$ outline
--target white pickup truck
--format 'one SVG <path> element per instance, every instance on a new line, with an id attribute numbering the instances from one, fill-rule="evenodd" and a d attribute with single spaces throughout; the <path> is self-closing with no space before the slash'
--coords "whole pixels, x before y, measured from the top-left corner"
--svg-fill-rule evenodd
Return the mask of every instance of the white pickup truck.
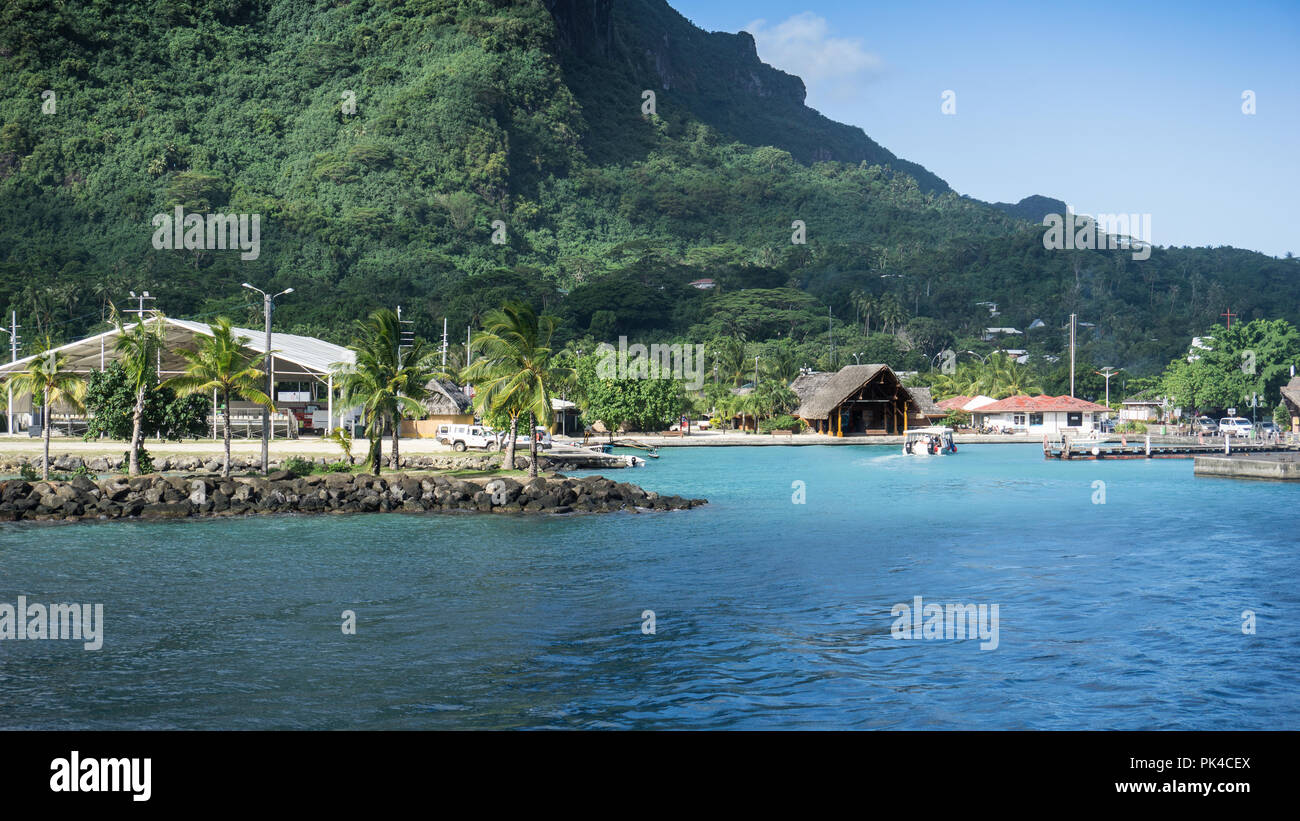
<path id="1" fill-rule="evenodd" d="M 451 446 L 456 451 L 463 452 L 469 448 L 480 448 L 486 450 L 496 450 L 501 448 L 501 436 L 491 429 L 481 425 L 451 424 L 443 424 L 438 427 L 436 438 L 442 444 Z"/>

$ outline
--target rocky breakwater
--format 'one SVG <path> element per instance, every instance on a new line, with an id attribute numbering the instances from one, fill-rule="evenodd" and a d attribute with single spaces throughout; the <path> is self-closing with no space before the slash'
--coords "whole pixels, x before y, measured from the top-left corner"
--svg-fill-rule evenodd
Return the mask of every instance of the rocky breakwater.
<path id="1" fill-rule="evenodd" d="M 279 513 L 323 513 L 463 511 L 491 513 L 554 513 L 681 510 L 705 504 L 705 500 L 658 494 L 633 485 L 596 476 L 580 478 L 553 476 L 520 481 L 512 478 L 465 478 L 397 473 L 382 475 L 336 473 L 298 477 L 284 470 L 262 477 L 161 476 L 118 477 L 99 482 L 80 476 L 66 482 L 10 480 L 0 482 L 0 520 L 55 520 L 76 521 L 132 518 L 161 519 Z"/>

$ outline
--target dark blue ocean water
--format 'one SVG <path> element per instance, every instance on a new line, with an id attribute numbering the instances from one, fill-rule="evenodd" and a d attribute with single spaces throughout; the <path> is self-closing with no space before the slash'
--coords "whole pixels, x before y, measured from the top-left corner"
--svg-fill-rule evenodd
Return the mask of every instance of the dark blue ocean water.
<path id="1" fill-rule="evenodd" d="M 711 499 L 704 509 L 673 513 L 542 518 L 459 515 L 288 516 L 217 521 L 0 526 L 0 601 L 102 602 L 106 619 L 103 650 L 88 652 L 72 641 L 0 641 L 0 728 L 1196 728 L 1300 729 L 1300 486 L 1194 478 L 1190 460 L 1047 463 L 1036 446 L 966 446 L 953 458 L 902 457 L 891 447 L 667 449 L 649 468 L 617 474 L 652 489 Z M 999 645 L 982 651 L 978 641 L 893 639 L 891 607 L 917 596 L 931 603 L 998 604 Z M 357 612 L 357 635 L 342 635 L 341 612 Z M 1256 612 L 1256 634 L 1242 634 L 1243 610 Z M 794 481 L 805 483 L 806 504 L 792 504 Z M 655 634 L 642 633 L 644 610 L 655 612 Z"/>

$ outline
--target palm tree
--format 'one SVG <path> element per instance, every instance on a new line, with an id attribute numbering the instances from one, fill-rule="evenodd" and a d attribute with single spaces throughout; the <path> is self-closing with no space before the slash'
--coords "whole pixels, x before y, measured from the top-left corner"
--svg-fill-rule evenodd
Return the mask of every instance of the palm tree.
<path id="1" fill-rule="evenodd" d="M 139 476 L 139 451 L 142 445 L 142 430 L 145 396 L 156 378 L 157 358 L 162 347 L 164 325 L 162 312 L 154 311 L 148 321 L 143 316 L 133 325 L 127 328 L 114 308 L 113 321 L 117 330 L 117 337 L 114 346 L 135 395 L 133 414 L 133 429 L 128 460 L 128 476 Z"/>
<path id="2" fill-rule="evenodd" d="M 361 405 L 369 444 L 368 459 L 372 473 L 380 474 L 382 455 L 382 437 L 386 425 L 392 430 L 392 466 L 400 468 L 400 420 L 407 415 L 418 415 L 423 412 L 422 400 L 427 396 L 429 381 L 439 374 L 432 364 L 432 353 L 421 339 L 404 351 L 400 350 L 400 321 L 390 308 L 373 311 L 365 321 L 356 321 L 354 343 L 348 347 L 355 353 L 355 363 L 335 365 L 335 377 L 344 405 Z"/>
<path id="3" fill-rule="evenodd" d="M 850 303 L 860 315 L 864 322 L 864 332 L 870 334 L 871 316 L 878 306 L 877 300 L 870 294 L 861 290 L 854 290 L 850 295 Z"/>
<path id="4" fill-rule="evenodd" d="M 715 342 L 715 366 L 724 379 L 734 386 L 740 383 L 744 378 L 750 358 L 745 355 L 743 334 L 724 338 Z"/>
<path id="5" fill-rule="evenodd" d="M 176 352 L 187 361 L 186 373 L 164 381 L 161 387 L 170 387 L 182 396 L 216 390 L 226 411 L 223 434 L 224 454 L 222 477 L 229 477 L 231 457 L 230 403 L 232 396 L 252 401 L 274 412 L 271 399 L 258 388 L 264 383 L 265 373 L 256 367 L 266 358 L 266 353 L 253 358 L 245 353 L 245 346 L 251 341 L 247 337 L 234 335 L 229 318 L 220 317 L 208 326 L 212 335 L 201 340 L 196 350 L 181 349 Z"/>
<path id="6" fill-rule="evenodd" d="M 86 384 L 84 379 L 68 369 L 68 359 L 63 355 L 51 350 L 32 358 L 26 370 L 11 377 L 7 383 L 18 392 L 31 394 L 34 399 L 38 393 L 42 396 L 43 422 L 42 428 L 43 448 L 42 479 L 49 480 L 50 412 L 53 403 L 60 402 L 78 412 L 83 410 L 82 402 L 85 396 Z"/>
<path id="7" fill-rule="evenodd" d="M 527 305 L 513 301 L 484 315 L 484 329 L 474 336 L 473 346 L 479 357 L 464 373 L 476 386 L 475 400 L 485 415 L 490 412 L 504 414 L 509 420 L 510 431 L 503 467 L 513 469 L 519 421 L 524 412 L 528 414 L 530 450 L 529 477 L 538 476 L 537 444 L 534 427 L 537 423 L 548 424 L 552 421 L 551 395 L 555 388 L 574 379 L 574 371 L 558 362 L 559 357 L 549 345 L 558 320 L 555 316 L 537 314 Z"/>
<path id="8" fill-rule="evenodd" d="M 799 376 L 800 370 L 798 354 L 792 345 L 781 342 L 769 349 L 763 356 L 762 365 L 763 375 L 780 383 L 787 385 Z"/>
<path id="9" fill-rule="evenodd" d="M 892 294 L 884 294 L 877 303 L 876 308 L 879 314 L 883 328 L 885 332 L 896 331 L 898 327 L 906 318 L 906 311 L 896 297 Z"/>
<path id="10" fill-rule="evenodd" d="M 1010 356 L 1001 352 L 994 352 L 977 369 L 972 372 L 969 384 L 969 393 L 981 393 L 999 399 L 1019 394 L 1035 394 L 1042 393 L 1042 388 L 1028 368 L 1019 364 Z"/>
<path id="11" fill-rule="evenodd" d="M 772 379 L 761 381 L 751 395 L 754 403 L 753 408 L 767 419 L 788 413 L 798 407 L 798 397 L 784 382 Z"/>

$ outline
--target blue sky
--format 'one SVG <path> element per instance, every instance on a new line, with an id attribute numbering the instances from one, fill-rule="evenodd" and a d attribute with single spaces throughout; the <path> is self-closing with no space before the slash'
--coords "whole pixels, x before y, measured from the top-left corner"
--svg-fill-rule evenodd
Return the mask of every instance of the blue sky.
<path id="1" fill-rule="evenodd" d="M 1014 202 L 1032 193 L 1058 197 L 1082 213 L 1150 213 L 1155 245 L 1232 245 L 1276 255 L 1300 251 L 1300 161 L 1300 2 L 1253 3 L 1165 2 L 1108 3 L 904 2 L 669 0 L 671 5 L 698 26 L 710 31 L 750 31 L 756 38 L 760 59 L 805 79 L 809 105 L 833 119 L 858 126 L 893 153 L 928 167 L 960 192 L 985 200 Z M 943 115 L 941 96 L 946 89 L 955 92 L 956 114 Z M 1255 92 L 1255 115 L 1242 113 L 1244 90 Z"/>

